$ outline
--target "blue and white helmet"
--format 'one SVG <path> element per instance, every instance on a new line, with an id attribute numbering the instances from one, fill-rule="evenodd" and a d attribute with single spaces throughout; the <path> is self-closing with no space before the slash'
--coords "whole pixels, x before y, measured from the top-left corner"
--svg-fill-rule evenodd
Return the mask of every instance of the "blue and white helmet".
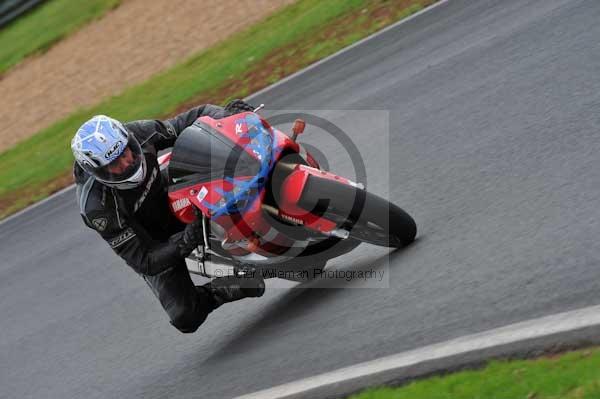
<path id="1" fill-rule="evenodd" d="M 103 115 L 97 115 L 83 124 L 76 133 L 71 142 L 71 148 L 77 162 L 85 171 L 104 184 L 120 189 L 128 189 L 137 187 L 143 182 L 146 171 L 145 159 L 138 141 L 119 121 Z"/>

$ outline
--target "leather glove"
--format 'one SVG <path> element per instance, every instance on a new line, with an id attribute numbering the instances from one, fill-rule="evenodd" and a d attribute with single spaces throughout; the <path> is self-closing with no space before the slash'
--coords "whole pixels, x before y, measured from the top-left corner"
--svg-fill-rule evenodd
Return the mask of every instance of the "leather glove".
<path id="1" fill-rule="evenodd" d="M 232 115 L 235 114 L 243 112 L 252 111 L 257 107 L 252 106 L 251 104 L 247 103 L 240 99 L 235 99 L 231 101 L 225 106 L 225 111 Z"/>
<path id="2" fill-rule="evenodd" d="M 204 244 L 202 221 L 202 214 L 198 209 L 194 207 L 194 212 L 196 215 L 196 219 L 191 223 L 186 226 L 180 237 L 177 241 L 177 249 L 180 256 L 184 258 L 188 256 L 193 250 L 199 246 Z"/>

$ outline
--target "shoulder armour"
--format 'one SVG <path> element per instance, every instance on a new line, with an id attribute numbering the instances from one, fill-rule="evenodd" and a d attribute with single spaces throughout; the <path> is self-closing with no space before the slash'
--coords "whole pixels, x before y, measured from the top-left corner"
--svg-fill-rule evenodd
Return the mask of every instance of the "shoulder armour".
<path id="1" fill-rule="evenodd" d="M 90 177 L 82 184 L 77 184 L 76 189 L 77 199 L 81 215 L 86 225 L 102 234 L 122 230 L 125 226 L 123 216 L 119 210 L 117 201 L 109 188 L 95 181 L 94 177 Z"/>

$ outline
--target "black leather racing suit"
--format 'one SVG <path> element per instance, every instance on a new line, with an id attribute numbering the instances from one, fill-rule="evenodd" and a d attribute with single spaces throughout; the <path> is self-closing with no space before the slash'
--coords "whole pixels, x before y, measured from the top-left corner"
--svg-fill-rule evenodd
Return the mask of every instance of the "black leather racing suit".
<path id="1" fill-rule="evenodd" d="M 116 253 L 146 281 L 171 319 L 171 323 L 182 332 L 194 332 L 216 306 L 209 290 L 194 286 L 184 261 L 179 255 L 173 239 L 184 229 L 184 225 L 174 217 L 168 206 L 167 192 L 157 160 L 157 151 L 173 146 L 178 135 L 199 117 L 207 115 L 217 119 L 225 116 L 224 108 L 212 105 L 203 105 L 166 120 L 142 120 L 123 124 L 140 142 L 146 160 L 147 170 L 144 182 L 137 188 L 125 190 L 111 188 L 98 182 L 75 163 L 74 172 L 77 188 L 76 193 L 82 217 L 87 226 L 97 231 Z"/>

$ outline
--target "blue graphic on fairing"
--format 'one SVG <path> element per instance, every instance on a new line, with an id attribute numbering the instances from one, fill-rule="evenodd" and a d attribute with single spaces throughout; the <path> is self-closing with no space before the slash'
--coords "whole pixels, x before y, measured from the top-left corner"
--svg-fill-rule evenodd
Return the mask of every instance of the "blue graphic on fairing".
<path id="1" fill-rule="evenodd" d="M 233 185 L 233 189 L 230 191 L 215 189 L 216 192 L 222 195 L 222 199 L 215 205 L 211 204 L 204 200 L 202 202 L 210 211 L 213 218 L 234 213 L 242 212 L 251 206 L 259 196 L 266 183 L 267 177 L 270 171 L 278 149 L 274 144 L 274 140 L 273 136 L 263 125 L 259 117 L 255 114 L 247 114 L 245 118 L 236 120 L 236 131 L 240 138 L 248 138 L 249 142 L 241 147 L 248 149 L 257 157 L 260 162 L 260 167 L 257 175 L 248 180 L 244 180 L 233 177 L 225 177 L 225 180 Z M 241 131 L 237 131 L 237 126 L 243 127 L 246 126 L 246 132 Z"/>

